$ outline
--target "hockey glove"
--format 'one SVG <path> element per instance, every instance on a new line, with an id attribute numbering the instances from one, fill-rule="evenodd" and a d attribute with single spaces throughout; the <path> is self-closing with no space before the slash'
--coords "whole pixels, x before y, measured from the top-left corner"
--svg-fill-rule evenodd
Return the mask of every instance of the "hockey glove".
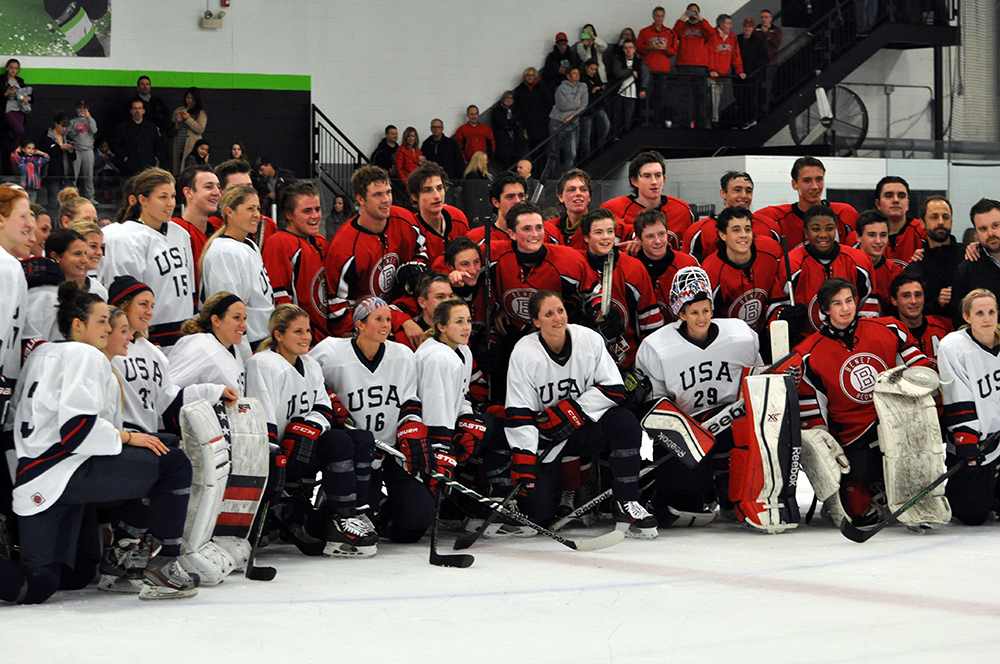
<path id="1" fill-rule="evenodd" d="M 457 462 L 454 456 L 441 452 L 434 453 L 435 470 L 449 479 L 453 479 L 454 472 Z M 429 487 L 432 492 L 436 490 L 439 480 L 430 477 Z M 442 483 L 442 489 L 447 491 L 447 484 Z"/>
<path id="2" fill-rule="evenodd" d="M 319 426 L 300 417 L 292 419 L 286 427 L 281 445 L 283 452 L 287 457 L 289 463 L 308 465 L 316 453 L 317 440 L 322 433 Z"/>
<path id="3" fill-rule="evenodd" d="M 519 495 L 526 496 L 534 489 L 536 480 L 535 469 L 537 458 L 535 454 L 527 451 L 514 449 L 511 456 L 511 478 L 514 485 L 521 481 L 521 488 Z"/>
<path id="4" fill-rule="evenodd" d="M 473 355 L 480 370 L 486 375 L 491 375 L 504 368 L 503 355 L 499 344 L 493 341 L 481 341 L 472 347 Z"/>
<path id="5" fill-rule="evenodd" d="M 416 284 L 420 277 L 428 271 L 428 267 L 422 263 L 412 261 L 406 263 L 399 267 L 396 273 L 396 280 L 397 284 L 401 285 L 407 295 L 415 295 Z"/>
<path id="6" fill-rule="evenodd" d="M 459 418 L 453 441 L 453 447 L 457 457 L 457 462 L 462 463 L 469 459 L 476 452 L 486 433 L 486 427 L 481 418 L 474 415 L 466 415 Z"/>
<path id="7" fill-rule="evenodd" d="M 405 455 L 411 472 L 421 472 L 427 475 L 434 466 L 433 453 L 427 434 L 427 426 L 417 422 L 410 422 L 403 425 L 397 432 L 397 439 L 400 451 Z"/>
<path id="8" fill-rule="evenodd" d="M 343 429 L 349 426 L 354 429 L 355 423 L 351 415 L 350 411 L 345 408 L 339 399 L 334 393 L 329 393 L 332 409 L 336 422 L 336 428 Z"/>
<path id="9" fill-rule="evenodd" d="M 953 434 L 955 446 L 955 453 L 958 458 L 965 461 L 968 466 L 977 466 L 982 465 L 985 461 L 985 455 L 982 451 L 978 443 L 978 437 L 973 434 L 964 432 L 958 432 Z"/>
<path id="10" fill-rule="evenodd" d="M 589 421 L 577 402 L 572 399 L 563 399 L 556 404 L 538 413 L 535 418 L 540 434 L 553 441 L 562 441 L 567 439 L 573 431 L 583 426 Z"/>
<path id="11" fill-rule="evenodd" d="M 620 313 L 617 308 L 613 307 L 608 310 L 604 319 L 596 324 L 598 331 L 606 341 L 613 341 L 622 335 L 625 330 L 625 325 Z"/>
<path id="12" fill-rule="evenodd" d="M 263 499 L 275 502 L 281 494 L 285 485 L 287 458 L 276 446 L 271 445 L 269 471 L 263 494 Z"/>
<path id="13" fill-rule="evenodd" d="M 778 313 L 777 318 L 788 322 L 789 339 L 793 340 L 800 336 L 806 326 L 808 317 L 808 313 L 806 305 L 802 303 L 783 307 Z"/>
<path id="14" fill-rule="evenodd" d="M 625 389 L 625 400 L 624 405 L 630 409 L 636 409 L 648 400 L 652 391 L 652 387 L 650 379 L 638 367 L 634 366 L 628 369 L 620 368 Z"/>

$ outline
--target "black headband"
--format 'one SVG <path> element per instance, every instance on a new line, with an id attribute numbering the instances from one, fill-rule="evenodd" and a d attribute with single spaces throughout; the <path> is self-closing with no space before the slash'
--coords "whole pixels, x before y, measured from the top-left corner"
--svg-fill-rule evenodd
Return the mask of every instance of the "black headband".
<path id="1" fill-rule="evenodd" d="M 209 315 L 209 322 L 212 316 L 216 316 L 221 319 L 230 306 L 237 302 L 242 302 L 241 298 L 233 294 L 230 294 L 223 298 L 217 303 L 212 308 Z"/>

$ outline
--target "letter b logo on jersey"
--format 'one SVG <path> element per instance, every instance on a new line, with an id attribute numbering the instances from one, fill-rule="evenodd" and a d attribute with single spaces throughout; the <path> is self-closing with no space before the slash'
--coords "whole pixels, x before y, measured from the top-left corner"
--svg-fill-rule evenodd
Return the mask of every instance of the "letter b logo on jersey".
<path id="1" fill-rule="evenodd" d="M 884 361 L 880 358 L 870 353 L 858 353 L 847 360 L 841 368 L 840 373 L 840 386 L 842 391 L 848 398 L 856 403 L 866 405 L 871 403 L 873 398 L 873 389 L 879 374 L 888 369 Z"/>
<path id="2" fill-rule="evenodd" d="M 390 253 L 385 255 L 373 266 L 370 277 L 369 290 L 371 294 L 382 297 L 390 295 L 395 285 L 396 273 L 400 264 L 400 260 L 397 254 Z"/>

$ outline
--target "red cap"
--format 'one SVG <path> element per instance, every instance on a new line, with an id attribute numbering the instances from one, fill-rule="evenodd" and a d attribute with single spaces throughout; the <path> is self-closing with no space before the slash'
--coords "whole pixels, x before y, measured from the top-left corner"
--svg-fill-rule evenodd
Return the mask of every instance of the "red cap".
<path id="1" fill-rule="evenodd" d="M 568 39 L 567 34 L 563 32 L 560 32 L 556 34 L 555 38 L 555 42 L 557 43 L 561 41 L 568 41 Z"/>
<path id="2" fill-rule="evenodd" d="M 746 18 L 743 23 L 743 27 L 754 27 L 755 23 L 753 19 L 751 18 Z"/>

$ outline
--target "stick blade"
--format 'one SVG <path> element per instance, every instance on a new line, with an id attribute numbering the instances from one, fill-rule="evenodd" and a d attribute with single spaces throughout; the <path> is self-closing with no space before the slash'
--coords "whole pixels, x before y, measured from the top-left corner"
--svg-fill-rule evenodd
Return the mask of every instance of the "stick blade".
<path id="1" fill-rule="evenodd" d="M 258 581 L 270 581 L 274 579 L 277 571 L 274 567 L 266 566 L 262 567 L 258 566 L 251 566 L 253 567 L 248 567 L 245 573 L 246 578 Z"/>
<path id="2" fill-rule="evenodd" d="M 859 543 L 863 543 L 879 532 L 884 527 L 885 522 L 881 523 L 870 529 L 864 530 L 860 529 L 850 522 L 850 518 L 844 518 L 841 523 L 840 529 L 842 534 L 850 540 Z"/>
<path id="3" fill-rule="evenodd" d="M 575 545 L 574 548 L 579 551 L 594 551 L 610 547 L 620 543 L 625 539 L 625 535 L 624 531 L 615 529 L 601 536 L 574 541 Z"/>
<path id="4" fill-rule="evenodd" d="M 430 564 L 437 566 L 459 568 L 466 568 L 471 566 L 474 562 L 474 556 L 467 554 L 445 555 L 432 550 L 430 554 Z"/>

